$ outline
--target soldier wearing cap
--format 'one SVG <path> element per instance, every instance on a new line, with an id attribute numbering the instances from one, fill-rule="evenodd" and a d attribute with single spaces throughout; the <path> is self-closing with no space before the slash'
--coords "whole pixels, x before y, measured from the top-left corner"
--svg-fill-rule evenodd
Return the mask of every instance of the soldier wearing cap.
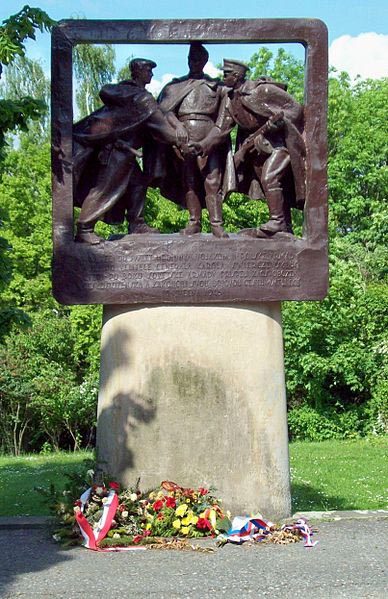
<path id="1" fill-rule="evenodd" d="M 225 176 L 226 164 L 232 165 L 232 157 L 229 136 L 226 135 L 222 143 L 205 157 L 186 152 L 174 156 L 170 150 L 170 158 L 167 162 L 170 169 L 160 186 L 163 195 L 182 204 L 188 209 L 190 217 L 188 225 L 180 233 L 184 235 L 193 235 L 201 232 L 201 208 L 207 206 L 212 232 L 216 237 L 227 237 L 222 225 L 222 203 L 224 195 L 222 188 L 223 182 L 228 188 L 228 182 Z M 190 45 L 188 58 L 189 72 L 187 76 L 175 79 L 164 87 L 158 100 L 162 110 L 176 129 L 182 143 L 186 144 L 190 141 L 202 141 L 215 124 L 222 98 L 222 87 L 218 81 L 207 76 L 203 71 L 208 59 L 208 52 L 198 41 Z"/>
<path id="2" fill-rule="evenodd" d="M 254 237 L 269 237 L 281 232 L 292 232 L 291 206 L 303 207 L 305 195 L 305 145 L 302 137 L 303 125 L 303 107 L 286 92 L 286 85 L 267 78 L 262 78 L 256 81 L 246 80 L 247 66 L 242 62 L 226 58 L 223 65 L 224 83 L 230 90 L 225 97 L 215 127 L 201 144 L 191 144 L 192 148 L 205 155 L 213 149 L 230 131 L 237 124 L 236 152 L 234 158 L 237 173 L 238 191 L 248 194 L 252 199 L 266 198 L 270 214 L 270 220 L 256 229 L 248 229 L 241 232 Z"/>
<path id="3" fill-rule="evenodd" d="M 94 227 L 97 221 L 103 219 L 112 225 L 128 219 L 128 233 L 148 233 L 157 232 L 145 223 L 143 213 L 148 183 L 150 179 L 147 160 L 147 148 L 152 145 L 153 140 L 168 144 L 179 144 L 175 128 L 167 121 L 154 98 L 145 88 L 146 84 L 150 83 L 156 63 L 148 59 L 137 58 L 130 61 L 131 80 L 126 80 L 119 83 L 106 85 L 101 89 L 100 96 L 104 106 L 74 125 L 74 150 L 73 154 L 74 196 L 75 205 L 82 206 L 77 223 L 76 241 L 94 244 L 100 243 L 102 239 L 94 233 Z M 139 148 L 143 148 L 143 172 L 136 159 L 140 155 Z"/>

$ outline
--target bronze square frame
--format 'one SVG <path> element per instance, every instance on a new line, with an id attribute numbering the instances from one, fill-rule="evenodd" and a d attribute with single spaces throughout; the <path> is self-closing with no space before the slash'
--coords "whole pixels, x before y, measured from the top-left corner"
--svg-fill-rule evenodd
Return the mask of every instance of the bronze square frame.
<path id="1" fill-rule="evenodd" d="M 52 170 L 53 192 L 53 294 L 63 304 L 152 304 L 255 303 L 263 301 L 300 300 L 320 300 L 326 296 L 328 283 L 327 231 L 327 46 L 327 27 L 318 19 L 205 19 L 198 20 L 69 20 L 60 22 L 52 31 Z M 303 237 L 290 239 L 251 239 L 233 235 L 228 239 L 216 239 L 210 235 L 199 235 L 189 238 L 176 235 L 138 235 L 93 246 L 73 242 L 72 144 L 73 103 L 72 74 L 72 47 L 78 43 L 187 44 L 196 40 L 207 44 L 224 43 L 244 43 L 295 42 L 303 44 L 306 50 L 305 93 L 306 181 L 307 187 Z"/>

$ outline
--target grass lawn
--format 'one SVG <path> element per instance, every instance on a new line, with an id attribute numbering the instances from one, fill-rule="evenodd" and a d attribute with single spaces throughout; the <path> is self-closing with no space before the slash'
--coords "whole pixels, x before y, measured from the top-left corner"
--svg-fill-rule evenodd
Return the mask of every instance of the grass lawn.
<path id="1" fill-rule="evenodd" d="M 93 458 L 92 452 L 82 452 L 73 453 L 61 452 L 46 455 L 32 454 L 21 457 L 5 456 L 0 456 L 0 490 L 1 495 L 0 508 L 0 516 L 35 515 L 45 515 L 49 513 L 42 496 L 35 491 L 35 487 L 43 487 L 48 488 L 52 482 L 57 488 L 62 485 L 65 479 L 64 473 L 76 470 L 82 472 L 87 470 L 84 460 Z"/>
<path id="2" fill-rule="evenodd" d="M 292 481 L 293 511 L 367 509 L 387 509 L 388 469 L 388 437 L 348 441 L 328 441 L 317 443 L 297 442 L 290 444 L 290 454 Z M 19 457 L 0 456 L 0 485 L 1 491 L 0 516 L 27 515 L 44 515 L 48 513 L 42 497 L 34 491 L 34 487 L 39 486 L 47 487 L 52 483 L 59 487 L 64 481 L 64 473 L 76 470 L 87 472 L 84 460 L 93 458 L 91 452 L 45 454 Z"/>
<path id="3" fill-rule="evenodd" d="M 290 445 L 290 459 L 292 483 L 292 499 L 293 511 L 372 509 L 388 509 L 388 437 L 375 437 L 367 439 L 343 441 L 305 442 L 295 442 Z"/>

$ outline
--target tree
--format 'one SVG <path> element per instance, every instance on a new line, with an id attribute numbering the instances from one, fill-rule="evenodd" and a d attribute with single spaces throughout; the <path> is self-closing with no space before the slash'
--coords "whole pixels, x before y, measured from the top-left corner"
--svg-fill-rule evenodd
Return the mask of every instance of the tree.
<path id="1" fill-rule="evenodd" d="M 297 436 L 319 439 L 328 436 L 340 436 L 371 431 L 387 432 L 388 427 L 388 405 L 387 316 L 388 312 L 387 255 L 388 211 L 387 207 L 388 173 L 386 164 L 387 146 L 387 129 L 385 109 L 388 88 L 386 79 L 359 81 L 352 85 L 347 75 L 343 72 L 337 77 L 331 77 L 329 83 L 329 169 L 330 289 L 329 296 L 321 303 L 284 304 L 285 353 L 291 429 Z"/>
<path id="2" fill-rule="evenodd" d="M 79 114 L 78 116 L 82 118 L 94 111 L 102 105 L 99 95 L 101 88 L 106 84 L 111 83 L 115 76 L 115 52 L 112 46 L 108 45 L 96 45 L 85 44 L 74 47 L 74 71 L 76 80 L 78 85 L 76 92 L 76 101 Z"/>
<path id="3" fill-rule="evenodd" d="M 35 30 L 50 30 L 54 23 L 47 14 L 39 9 L 25 6 L 20 12 L 3 21 L 0 27 L 0 78 L 2 71 L 2 64 L 9 65 L 19 57 L 23 57 L 25 52 L 24 41 L 29 38 L 35 40 Z M 5 156 L 4 149 L 6 142 L 5 136 L 7 132 L 13 132 L 17 130 L 27 130 L 28 123 L 32 119 L 38 120 L 44 114 L 46 107 L 43 100 L 21 95 L 13 99 L 0 99 L 0 175 L 2 168 L 1 163 Z M 0 237 L 0 293 L 11 280 L 12 265 L 9 253 L 11 248 L 8 239 Z M 0 299 L 0 337 L 12 322 L 24 322 L 25 316 L 11 305 L 5 305 Z M 0 228 L 3 224 L 7 217 L 7 213 L 2 206 L 0 213 Z"/>
<path id="4" fill-rule="evenodd" d="M 50 82 L 46 77 L 42 67 L 38 61 L 30 59 L 24 56 L 17 56 L 7 69 L 7 75 L 5 83 L 0 86 L 0 95 L 7 98 L 10 101 L 17 102 L 19 98 L 26 97 L 38 99 L 45 106 L 34 121 L 28 121 L 28 126 L 18 138 L 22 138 L 28 136 L 37 144 L 49 141 L 49 122 L 50 86 Z"/>
<path id="5" fill-rule="evenodd" d="M 42 31 L 51 29 L 54 23 L 45 12 L 37 8 L 31 8 L 26 5 L 20 12 L 4 20 L 0 28 L 0 67 L 2 71 L 1 64 L 10 65 L 16 58 L 24 56 L 25 52 L 24 40 L 29 39 L 35 39 L 35 33 L 36 29 Z M 38 99 L 34 99 L 27 95 L 16 100 L 0 100 L 0 160 L 4 154 L 2 154 L 5 143 L 5 133 L 17 129 L 26 130 L 29 119 L 39 119 L 45 109 L 45 105 L 43 101 Z"/>
<path id="6" fill-rule="evenodd" d="M 299 102 L 303 103 L 304 87 L 304 63 L 282 48 L 278 49 L 277 55 L 275 57 L 272 51 L 265 47 L 261 47 L 257 53 L 254 53 L 248 63 L 250 70 L 250 78 L 253 80 L 263 77 L 269 77 L 280 82 L 287 83 L 288 86 L 287 91 Z"/>

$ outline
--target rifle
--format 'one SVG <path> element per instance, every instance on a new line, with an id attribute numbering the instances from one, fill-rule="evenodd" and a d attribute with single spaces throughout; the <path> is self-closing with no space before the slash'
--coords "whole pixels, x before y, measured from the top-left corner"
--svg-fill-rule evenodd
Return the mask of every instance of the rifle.
<path id="1" fill-rule="evenodd" d="M 270 116 L 265 124 L 261 126 L 258 130 L 246 138 L 239 150 L 234 154 L 234 162 L 236 170 L 244 159 L 247 152 L 251 152 L 255 146 L 255 141 L 259 136 L 264 135 L 269 132 L 273 130 L 273 125 L 278 121 L 282 120 L 284 116 L 283 110 Z"/>

